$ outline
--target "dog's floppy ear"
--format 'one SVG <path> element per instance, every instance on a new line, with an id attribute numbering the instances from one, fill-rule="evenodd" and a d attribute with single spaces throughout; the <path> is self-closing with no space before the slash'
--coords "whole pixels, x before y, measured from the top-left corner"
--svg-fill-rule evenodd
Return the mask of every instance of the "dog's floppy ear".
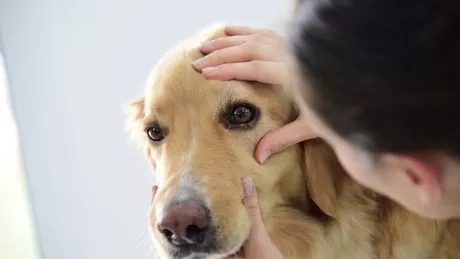
<path id="1" fill-rule="evenodd" d="M 145 116 L 145 97 L 141 97 L 131 102 L 125 107 L 128 114 L 128 118 L 126 123 L 127 129 L 131 130 L 131 137 L 135 138 L 139 146 L 144 150 L 147 157 L 153 169 L 155 170 L 156 166 L 155 162 L 151 158 L 151 152 L 149 148 L 142 139 L 141 135 L 145 135 L 143 127 L 142 120 Z"/>
<path id="2" fill-rule="evenodd" d="M 140 130 L 141 122 L 145 115 L 144 110 L 145 99 L 142 95 L 142 97 L 138 98 L 127 105 L 125 107 L 126 112 L 128 116 L 126 123 L 126 129 L 130 131 L 131 132 L 131 136 L 134 137 L 138 135 Z"/>
<path id="3" fill-rule="evenodd" d="M 308 140 L 302 143 L 303 149 L 304 171 L 307 188 L 313 202 L 326 214 L 331 217 L 335 218 L 338 204 L 338 188 L 342 182 L 344 177 L 343 170 L 334 152 L 326 142 L 318 138 L 316 139 Z"/>

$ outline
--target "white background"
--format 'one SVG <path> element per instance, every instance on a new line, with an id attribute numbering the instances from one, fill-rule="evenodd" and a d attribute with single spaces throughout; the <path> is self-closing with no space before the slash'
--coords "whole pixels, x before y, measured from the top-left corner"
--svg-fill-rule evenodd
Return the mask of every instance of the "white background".
<path id="1" fill-rule="evenodd" d="M 290 1 L 282 0 L 124 0 L 0 0 L 0 20 L 2 44 L 8 71 L 12 101 L 18 125 L 23 157 L 39 244 L 43 259 L 122 259 L 153 258 L 147 231 L 147 213 L 150 197 L 150 188 L 155 181 L 142 152 L 132 143 L 128 142 L 128 135 L 124 131 L 124 113 L 121 106 L 141 93 L 147 73 L 164 52 L 177 42 L 191 35 L 201 28 L 215 22 L 227 22 L 280 29 L 290 10 Z"/>

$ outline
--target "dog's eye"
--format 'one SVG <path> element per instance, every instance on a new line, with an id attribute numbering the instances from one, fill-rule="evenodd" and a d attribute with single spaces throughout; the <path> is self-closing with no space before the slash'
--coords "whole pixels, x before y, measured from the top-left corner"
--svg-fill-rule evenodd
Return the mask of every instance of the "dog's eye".
<path id="1" fill-rule="evenodd" d="M 225 128 L 233 130 L 248 130 L 253 128 L 257 123 L 260 116 L 260 110 L 256 107 L 244 101 L 240 101 L 236 102 L 230 103 L 221 112 L 219 117 L 219 121 Z"/>
<path id="2" fill-rule="evenodd" d="M 163 140 L 164 136 L 163 130 L 160 127 L 156 126 L 152 126 L 154 127 L 149 127 L 146 131 L 147 135 L 151 141 L 158 142 Z"/>
<path id="3" fill-rule="evenodd" d="M 253 107 L 243 106 L 238 106 L 233 109 L 230 119 L 230 123 L 235 124 L 246 124 L 250 122 L 254 119 L 254 114 L 255 116 L 253 109 L 250 109 Z"/>

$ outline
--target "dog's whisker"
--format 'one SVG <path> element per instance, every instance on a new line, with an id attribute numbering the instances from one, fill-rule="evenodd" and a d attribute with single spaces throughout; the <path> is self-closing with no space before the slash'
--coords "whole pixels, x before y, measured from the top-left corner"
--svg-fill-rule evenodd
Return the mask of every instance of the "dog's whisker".
<path id="1" fill-rule="evenodd" d="M 145 233 L 146 232 L 142 231 L 137 235 L 136 236 L 133 240 L 134 241 L 135 241 L 141 237 L 141 236 L 145 234 Z"/>
<path id="2" fill-rule="evenodd" d="M 153 244 L 151 244 L 150 243 L 149 248 L 147 252 L 146 256 L 148 256 L 152 253 L 154 248 Z"/>
<path id="3" fill-rule="evenodd" d="M 136 247 L 136 248 L 138 251 L 142 248 L 141 247 L 143 244 L 148 242 L 148 241 L 144 239 L 144 240 L 141 241 Z"/>
<path id="4" fill-rule="evenodd" d="M 141 245 L 139 249 L 141 249 L 145 246 L 150 242 L 152 241 L 145 241 L 147 242 L 143 242 L 145 243 Z"/>

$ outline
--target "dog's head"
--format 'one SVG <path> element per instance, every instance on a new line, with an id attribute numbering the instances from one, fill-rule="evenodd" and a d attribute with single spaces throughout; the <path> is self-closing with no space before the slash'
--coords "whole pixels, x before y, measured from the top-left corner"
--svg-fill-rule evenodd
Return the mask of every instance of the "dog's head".
<path id="1" fill-rule="evenodd" d="M 273 156 L 263 165 L 259 165 L 254 158 L 253 154 L 258 141 L 268 132 L 292 121 L 297 116 L 290 101 L 273 86 L 237 81 L 227 81 L 207 80 L 192 67 L 191 63 L 203 55 L 197 47 L 200 42 L 225 36 L 222 25 L 211 28 L 184 42 L 168 53 L 155 67 L 149 78 L 147 88 L 143 97 L 131 103 L 132 112 L 129 126 L 137 136 L 155 172 L 159 188 L 152 206 L 150 217 L 151 232 L 165 256 L 173 258 L 202 258 L 227 255 L 237 252 L 248 237 L 250 229 L 250 222 L 245 208 L 242 203 L 243 190 L 241 180 L 245 176 L 252 176 L 256 184 L 263 216 L 267 216 L 274 207 L 283 204 L 305 204 L 306 198 L 305 183 L 302 179 L 301 158 L 301 149 L 297 145 Z"/>

